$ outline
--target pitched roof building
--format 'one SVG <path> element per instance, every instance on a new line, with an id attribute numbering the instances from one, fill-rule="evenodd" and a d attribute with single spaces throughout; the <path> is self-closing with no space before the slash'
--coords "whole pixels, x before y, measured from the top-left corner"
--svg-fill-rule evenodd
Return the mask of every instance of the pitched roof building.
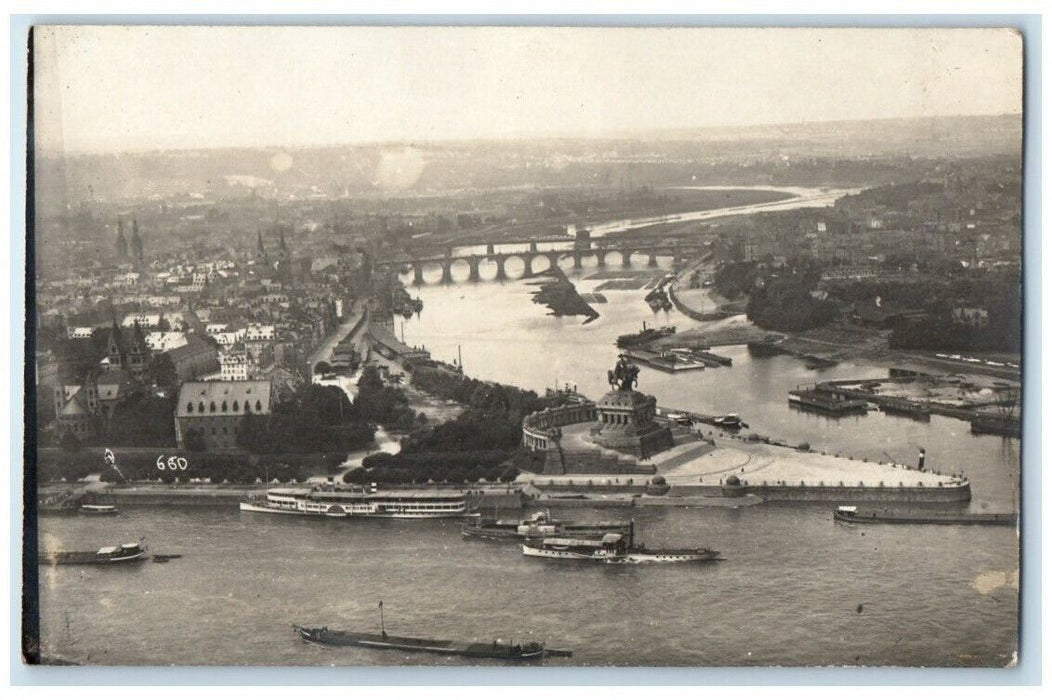
<path id="1" fill-rule="evenodd" d="M 269 415 L 271 411 L 271 385 L 269 381 L 214 381 L 210 382 L 186 382 L 180 389 L 175 416 L 175 428 L 178 445 L 182 448 L 187 447 L 187 439 L 195 434 L 199 437 L 206 451 L 219 451 L 236 449 L 238 431 L 246 415 Z"/>
<path id="2" fill-rule="evenodd" d="M 189 381 L 218 370 L 220 366 L 218 359 L 218 348 L 215 343 L 195 333 L 186 335 L 186 342 L 182 345 L 166 351 L 173 364 L 177 377 L 182 381 Z"/>
<path id="3" fill-rule="evenodd" d="M 121 328 L 114 322 L 110 330 L 106 343 L 106 357 L 111 368 L 117 368 L 127 370 L 132 377 L 140 381 L 144 381 L 146 377 L 150 355 L 150 350 L 146 342 L 145 336 L 140 325 L 136 323 L 130 328 Z"/>

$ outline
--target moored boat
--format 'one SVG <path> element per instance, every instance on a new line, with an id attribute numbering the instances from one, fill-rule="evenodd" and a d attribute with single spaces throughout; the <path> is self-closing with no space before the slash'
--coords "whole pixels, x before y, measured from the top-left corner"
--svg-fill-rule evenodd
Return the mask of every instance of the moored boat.
<path id="1" fill-rule="evenodd" d="M 311 489 L 280 488 L 268 490 L 265 497 L 240 502 L 240 510 L 249 512 L 334 517 L 374 517 L 408 519 L 419 519 L 463 517 L 467 510 L 465 493 L 454 490 L 419 490 Z"/>
<path id="2" fill-rule="evenodd" d="M 724 416 L 715 417 L 712 421 L 712 424 L 726 430 L 739 430 L 743 428 L 748 428 L 748 425 L 736 414 L 732 413 Z"/>
<path id="3" fill-rule="evenodd" d="M 539 541 L 528 541 L 522 545 L 524 555 L 529 556 L 555 559 L 599 561 L 609 564 L 678 563 L 713 561 L 718 558 L 719 552 L 705 548 L 683 549 L 648 549 L 641 545 L 635 545 L 631 539 L 616 533 L 609 533 L 598 539 L 570 538 L 545 538 Z"/>
<path id="4" fill-rule="evenodd" d="M 147 554 L 147 547 L 141 539 L 140 542 L 104 547 L 94 551 L 51 552 L 47 551 L 40 552 L 38 556 L 39 563 L 45 565 L 110 565 L 143 561 Z"/>
<path id="5" fill-rule="evenodd" d="M 533 641 L 518 644 L 504 643 L 496 640 L 490 643 L 480 642 L 461 642 L 452 640 L 390 635 L 385 632 L 379 634 L 363 632 L 331 630 L 326 627 L 308 627 L 293 625 L 294 629 L 305 642 L 331 646 L 355 646 L 375 649 L 423 652 L 472 658 L 486 658 L 513 661 L 539 660 L 549 655 L 556 655 L 545 648 L 544 643 Z M 558 652 L 565 657 L 569 652 Z"/>
<path id="6" fill-rule="evenodd" d="M 1017 518 L 1016 513 L 942 513 L 936 512 L 926 513 L 922 512 L 902 513 L 883 511 L 861 511 L 855 506 L 838 506 L 834 511 L 834 521 L 855 524 L 935 524 L 952 525 L 959 524 L 1016 526 Z"/>
<path id="7" fill-rule="evenodd" d="M 117 506 L 110 504 L 81 504 L 78 511 L 82 514 L 91 515 L 115 515 L 119 514 Z"/>
<path id="8" fill-rule="evenodd" d="M 864 400 L 851 398 L 829 386 L 819 384 L 812 387 L 788 391 L 790 405 L 836 415 L 859 412 L 868 413 L 867 402 Z"/>
<path id="9" fill-rule="evenodd" d="M 562 535 L 582 537 L 599 537 L 607 533 L 631 534 L 632 522 L 564 522 L 553 518 L 547 512 L 536 512 L 529 518 L 521 520 L 501 520 L 478 517 L 472 522 L 462 528 L 462 535 L 486 539 L 505 540 L 539 538 Z"/>
<path id="10" fill-rule="evenodd" d="M 616 344 L 618 348 L 629 348 L 645 344 L 658 339 L 664 337 L 674 334 L 677 329 L 673 326 L 667 326 L 659 328 L 648 328 L 644 322 L 643 328 L 640 332 L 621 335 L 617 337 Z"/>
<path id="11" fill-rule="evenodd" d="M 74 514 L 78 512 L 80 507 L 84 502 L 84 495 L 76 493 L 72 491 L 67 491 L 58 494 L 42 495 L 38 498 L 37 511 L 38 515 L 63 515 Z"/>

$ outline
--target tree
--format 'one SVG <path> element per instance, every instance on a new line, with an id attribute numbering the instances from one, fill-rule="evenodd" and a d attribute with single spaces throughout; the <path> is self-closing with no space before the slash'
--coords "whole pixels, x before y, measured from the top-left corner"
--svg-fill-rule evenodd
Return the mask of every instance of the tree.
<path id="1" fill-rule="evenodd" d="M 333 371 L 331 366 L 328 362 L 324 361 L 319 361 L 314 367 L 314 374 L 319 375 L 329 374 Z"/>
<path id="2" fill-rule="evenodd" d="M 70 430 L 64 430 L 59 440 L 60 447 L 69 452 L 78 452 L 82 446 L 80 439 Z"/>
<path id="3" fill-rule="evenodd" d="M 367 446 L 373 441 L 374 431 L 367 421 L 356 411 L 343 391 L 339 387 L 305 384 L 287 397 L 273 404 L 270 416 L 246 414 L 239 427 L 237 445 L 257 454 L 329 452 L 349 451 Z"/>
<path id="4" fill-rule="evenodd" d="M 168 353 L 159 353 L 152 356 L 149 361 L 148 369 L 149 375 L 156 386 L 165 388 L 171 390 L 174 394 L 174 389 L 177 387 L 179 379 L 174 365 Z"/>
<path id="5" fill-rule="evenodd" d="M 164 398 L 146 394 L 140 394 L 129 398 L 116 407 L 105 431 L 105 440 L 113 445 L 132 446 L 170 446 L 175 444 L 175 434 L 172 418 L 175 408 L 176 397 L 172 393 Z"/>

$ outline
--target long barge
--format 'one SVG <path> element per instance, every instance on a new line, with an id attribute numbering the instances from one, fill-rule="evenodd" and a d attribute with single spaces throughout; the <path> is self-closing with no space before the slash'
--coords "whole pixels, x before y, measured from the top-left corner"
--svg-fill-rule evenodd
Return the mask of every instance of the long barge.
<path id="1" fill-rule="evenodd" d="M 346 518 L 351 517 L 413 519 L 452 518 L 464 516 L 468 510 L 464 492 L 447 490 L 382 490 L 308 489 L 280 488 L 268 490 L 265 497 L 241 501 L 239 505 L 241 511 L 261 513 Z"/>
<path id="2" fill-rule="evenodd" d="M 331 630 L 326 627 L 315 628 L 293 625 L 296 631 L 305 642 L 330 646 L 353 646 L 383 650 L 394 650 L 431 653 L 472 658 L 484 658 L 511 661 L 526 661 L 541 660 L 549 656 L 572 656 L 572 651 L 547 649 L 543 642 L 530 641 L 520 644 L 503 643 L 498 641 L 487 643 L 400 636 L 385 634 Z"/>
<path id="3" fill-rule="evenodd" d="M 956 525 L 992 525 L 1015 526 L 1018 520 L 1015 513 L 901 513 L 870 511 L 860 511 L 854 506 L 840 506 L 834 512 L 834 520 L 841 522 L 855 524 L 933 524 Z"/>

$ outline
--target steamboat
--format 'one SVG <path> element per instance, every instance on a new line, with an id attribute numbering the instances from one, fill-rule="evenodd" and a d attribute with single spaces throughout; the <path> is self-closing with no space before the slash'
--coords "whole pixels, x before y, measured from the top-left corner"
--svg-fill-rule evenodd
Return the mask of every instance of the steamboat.
<path id="1" fill-rule="evenodd" d="M 465 493 L 453 490 L 396 490 L 306 489 L 281 488 L 268 490 L 265 497 L 253 498 L 240 502 L 240 510 L 248 512 L 329 517 L 363 517 L 413 519 L 446 518 L 465 516 L 467 509 Z"/>
<path id="2" fill-rule="evenodd" d="M 648 328 L 645 321 L 642 330 L 636 333 L 620 335 L 616 341 L 617 347 L 624 349 L 643 345 L 667 336 L 674 334 L 677 329 L 673 326 L 667 326 L 659 328 Z"/>
<path id="3" fill-rule="evenodd" d="M 632 529 L 632 522 L 598 522 L 594 523 L 576 522 L 563 522 L 552 518 L 549 512 L 537 512 L 527 519 L 521 520 L 499 520 L 479 517 L 462 529 L 462 534 L 467 537 L 497 540 L 532 539 L 565 535 L 573 537 L 591 537 L 598 538 L 607 533 L 630 534 Z"/>
<path id="4" fill-rule="evenodd" d="M 596 561 L 613 564 L 676 563 L 701 562 L 717 560 L 719 552 L 705 548 L 687 549 L 648 549 L 642 545 L 635 545 L 631 536 L 627 537 L 617 533 L 607 533 L 599 539 L 569 538 L 545 538 L 539 542 L 530 540 L 522 545 L 524 555 L 529 556 L 555 559 Z"/>

